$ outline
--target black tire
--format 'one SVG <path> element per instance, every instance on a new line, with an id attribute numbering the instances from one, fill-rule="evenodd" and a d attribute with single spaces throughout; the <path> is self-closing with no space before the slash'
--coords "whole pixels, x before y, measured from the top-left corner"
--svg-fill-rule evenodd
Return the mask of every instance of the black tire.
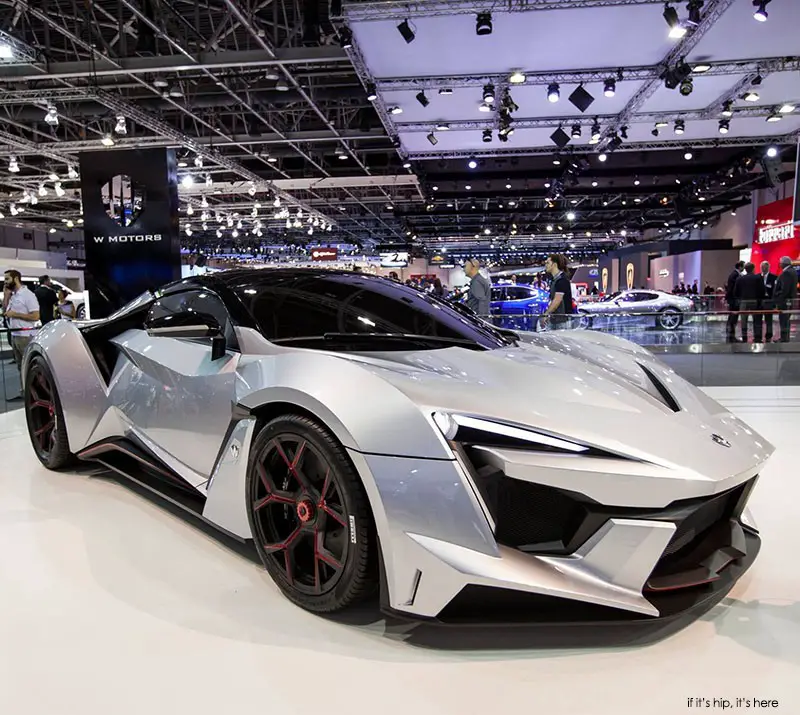
<path id="1" fill-rule="evenodd" d="M 372 594 L 377 586 L 377 538 L 367 496 L 360 478 L 343 448 L 327 430 L 309 418 L 297 415 L 286 415 L 271 420 L 255 437 L 249 459 L 247 481 L 247 506 L 251 530 L 258 553 L 270 575 L 287 598 L 304 609 L 318 613 L 333 613 L 350 607 Z"/>
<path id="2" fill-rule="evenodd" d="M 34 355 L 30 359 L 26 373 L 24 391 L 24 399 L 26 418 L 31 443 L 38 459 L 48 469 L 57 470 L 67 466 L 74 461 L 74 456 L 70 453 L 67 432 L 60 400 L 51 371 L 44 358 L 39 355 Z"/>
<path id="3" fill-rule="evenodd" d="M 592 329 L 593 325 L 593 316 L 585 312 L 578 311 L 579 318 L 578 325 L 580 329 Z"/>
<path id="4" fill-rule="evenodd" d="M 666 308 L 659 313 L 656 321 L 657 327 L 658 327 L 664 330 L 675 330 L 680 327 L 683 321 L 683 316 L 679 310 L 672 308 Z"/>
<path id="5" fill-rule="evenodd" d="M 76 316 L 75 314 L 76 319 L 82 321 L 86 319 L 86 311 L 85 304 L 82 304 L 77 307 L 76 312 Z"/>

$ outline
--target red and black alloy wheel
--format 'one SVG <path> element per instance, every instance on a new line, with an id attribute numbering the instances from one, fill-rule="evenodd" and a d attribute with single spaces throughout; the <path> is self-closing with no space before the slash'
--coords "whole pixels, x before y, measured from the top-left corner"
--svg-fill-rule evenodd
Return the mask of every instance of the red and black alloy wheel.
<path id="1" fill-rule="evenodd" d="M 268 570 L 284 593 L 297 603 L 310 610 L 324 612 L 340 610 L 372 590 L 373 532 L 369 510 L 362 485 L 343 451 L 327 432 L 305 417 L 290 416 L 271 421 L 256 438 L 251 455 L 248 494 L 251 526 L 258 551 Z"/>
<path id="2" fill-rule="evenodd" d="M 31 443 L 38 458 L 47 468 L 56 469 L 65 466 L 73 459 L 69 451 L 68 443 L 61 405 L 52 375 L 46 361 L 40 356 L 32 356 L 26 372 L 25 385 L 25 412 Z"/>

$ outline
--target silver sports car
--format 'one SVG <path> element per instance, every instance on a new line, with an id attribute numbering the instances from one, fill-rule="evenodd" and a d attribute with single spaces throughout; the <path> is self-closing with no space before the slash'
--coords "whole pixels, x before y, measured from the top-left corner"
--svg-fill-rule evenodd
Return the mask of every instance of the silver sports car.
<path id="1" fill-rule="evenodd" d="M 33 339 L 24 357 L 25 412 L 33 448 L 44 466 L 58 470 L 77 460 L 96 462 L 156 492 L 231 536 L 253 544 L 270 575 L 289 599 L 312 612 L 337 612 L 378 590 L 384 610 L 418 619 L 456 617 L 478 603 L 480 614 L 496 596 L 519 598 L 526 612 L 572 617 L 594 608 L 615 617 L 664 617 L 724 593 L 754 560 L 760 540 L 744 506 L 772 447 L 743 423 L 634 344 L 598 332 L 568 331 L 542 335 L 505 333 L 420 291 L 382 278 L 349 272 L 278 269 L 232 271 L 187 279 L 137 299 L 106 320 L 84 323 L 54 321 Z"/>
<path id="2" fill-rule="evenodd" d="M 619 323 L 621 319 L 655 320 L 655 326 L 667 330 L 675 330 L 683 324 L 687 316 L 694 308 L 692 299 L 685 296 L 675 295 L 659 291 L 643 289 L 639 290 L 627 290 L 611 294 L 596 302 L 587 302 L 579 304 L 578 313 L 582 316 L 581 323 L 584 327 L 598 327 L 597 320 L 602 317 L 610 319 L 614 323 Z"/>

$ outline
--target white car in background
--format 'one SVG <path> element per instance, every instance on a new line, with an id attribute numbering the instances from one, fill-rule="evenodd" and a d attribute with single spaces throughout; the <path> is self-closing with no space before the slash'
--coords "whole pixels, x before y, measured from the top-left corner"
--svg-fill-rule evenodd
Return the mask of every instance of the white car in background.
<path id="1" fill-rule="evenodd" d="M 639 289 L 641 290 L 627 290 L 611 294 L 596 302 L 584 302 L 579 305 L 578 312 L 581 316 L 581 326 L 590 328 L 601 316 L 620 323 L 623 319 L 655 320 L 655 326 L 664 330 L 675 330 L 685 322 L 694 308 L 691 298 L 653 290 Z"/>
<path id="2" fill-rule="evenodd" d="M 58 291 L 62 289 L 66 292 L 68 300 L 72 302 L 75 308 L 75 318 L 79 320 L 86 320 L 86 309 L 85 292 L 77 292 L 72 290 L 66 285 L 55 279 L 51 278 L 51 284 L 54 290 Z M 39 284 L 39 277 L 22 276 L 22 283 L 28 287 L 31 291 L 35 291 Z"/>

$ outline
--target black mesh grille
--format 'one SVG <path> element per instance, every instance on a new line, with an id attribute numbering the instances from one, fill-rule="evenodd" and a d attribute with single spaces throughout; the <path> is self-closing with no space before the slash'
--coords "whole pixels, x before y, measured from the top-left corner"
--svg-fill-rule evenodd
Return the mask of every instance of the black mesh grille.
<path id="1" fill-rule="evenodd" d="M 681 552 L 692 548 L 711 529 L 717 524 L 729 518 L 738 499 L 738 494 L 728 492 L 700 504 L 683 518 L 676 521 L 676 531 L 664 552 L 664 557 L 673 556 L 679 556 Z"/>

